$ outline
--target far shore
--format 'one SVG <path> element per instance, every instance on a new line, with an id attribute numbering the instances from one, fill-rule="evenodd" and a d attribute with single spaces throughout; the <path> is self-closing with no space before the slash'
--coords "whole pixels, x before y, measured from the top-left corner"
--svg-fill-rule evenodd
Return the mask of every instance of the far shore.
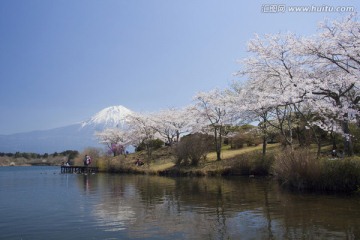
<path id="1" fill-rule="evenodd" d="M 355 193 L 360 192 L 360 157 L 356 156 L 350 157 L 331 157 L 331 146 L 324 146 L 321 157 L 316 159 L 316 147 L 312 146 L 307 149 L 300 148 L 294 151 L 288 151 L 282 147 L 279 143 L 268 145 L 265 159 L 262 154 L 262 146 L 245 146 L 239 149 L 231 149 L 230 146 L 223 146 L 221 156 L 221 160 L 217 160 L 216 152 L 210 152 L 196 165 L 188 165 L 184 166 L 175 164 L 177 160 L 171 147 L 163 147 L 152 152 L 150 159 L 145 151 L 136 152 L 126 155 L 110 156 L 96 155 L 93 151 L 90 167 L 97 167 L 100 173 L 125 174 L 136 174 L 166 176 L 214 177 L 239 176 L 253 178 L 263 177 L 276 179 L 282 187 L 298 191 L 309 191 Z M 52 156 L 47 158 L 33 159 L 6 157 L 7 156 L 0 157 L 0 166 L 60 166 L 67 162 L 74 166 L 83 166 L 83 160 L 85 151 L 73 159 L 69 160 L 69 156 Z M 140 161 L 143 164 L 135 164 Z"/>
<path id="2" fill-rule="evenodd" d="M 0 157 L 0 167 L 7 166 L 59 166 L 63 163 L 61 162 L 67 161 L 67 157 L 60 157 L 38 158 L 32 158 L 28 159 L 22 157 L 18 158 L 3 156 L 4 157 Z"/>

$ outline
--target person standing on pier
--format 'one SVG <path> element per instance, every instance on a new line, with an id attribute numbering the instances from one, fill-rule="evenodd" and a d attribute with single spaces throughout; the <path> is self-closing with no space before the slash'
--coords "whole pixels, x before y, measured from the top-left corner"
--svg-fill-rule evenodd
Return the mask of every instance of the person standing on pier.
<path id="1" fill-rule="evenodd" d="M 85 155 L 84 162 L 84 166 L 87 166 L 91 164 L 91 157 L 89 155 Z"/>

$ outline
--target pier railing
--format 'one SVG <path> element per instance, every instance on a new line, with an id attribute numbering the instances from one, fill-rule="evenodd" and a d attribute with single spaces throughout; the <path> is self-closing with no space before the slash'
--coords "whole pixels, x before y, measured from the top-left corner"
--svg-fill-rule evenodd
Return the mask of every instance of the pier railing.
<path id="1" fill-rule="evenodd" d="M 97 173 L 98 171 L 98 167 L 80 166 L 61 166 L 61 173 Z"/>

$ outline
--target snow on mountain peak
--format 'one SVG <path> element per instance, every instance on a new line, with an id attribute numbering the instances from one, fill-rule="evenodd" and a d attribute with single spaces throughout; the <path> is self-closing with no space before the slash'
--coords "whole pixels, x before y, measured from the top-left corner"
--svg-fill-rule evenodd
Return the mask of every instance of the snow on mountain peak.
<path id="1" fill-rule="evenodd" d="M 126 116 L 133 114 L 133 112 L 125 107 L 120 105 L 118 106 L 113 106 L 105 108 L 97 113 L 92 117 L 88 120 L 82 123 L 82 127 L 84 127 L 90 125 L 104 125 L 107 127 L 115 127 L 122 126 L 125 124 L 125 120 Z"/>

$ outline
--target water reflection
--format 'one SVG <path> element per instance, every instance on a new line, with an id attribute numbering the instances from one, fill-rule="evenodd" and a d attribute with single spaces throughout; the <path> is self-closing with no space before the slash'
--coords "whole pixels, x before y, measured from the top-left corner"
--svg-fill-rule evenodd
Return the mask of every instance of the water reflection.
<path id="1" fill-rule="evenodd" d="M 282 192 L 274 181 L 240 178 L 221 179 L 211 178 L 171 178 L 152 176 L 112 175 L 98 174 L 96 175 L 80 176 L 78 180 L 85 194 L 93 195 L 92 215 L 96 220 L 97 226 L 105 231 L 125 232 L 128 238 L 162 239 L 166 238 L 185 239 L 300 239 L 324 238 L 353 239 L 360 237 L 360 218 L 359 197 L 346 197 L 318 195 L 304 195 Z"/>

